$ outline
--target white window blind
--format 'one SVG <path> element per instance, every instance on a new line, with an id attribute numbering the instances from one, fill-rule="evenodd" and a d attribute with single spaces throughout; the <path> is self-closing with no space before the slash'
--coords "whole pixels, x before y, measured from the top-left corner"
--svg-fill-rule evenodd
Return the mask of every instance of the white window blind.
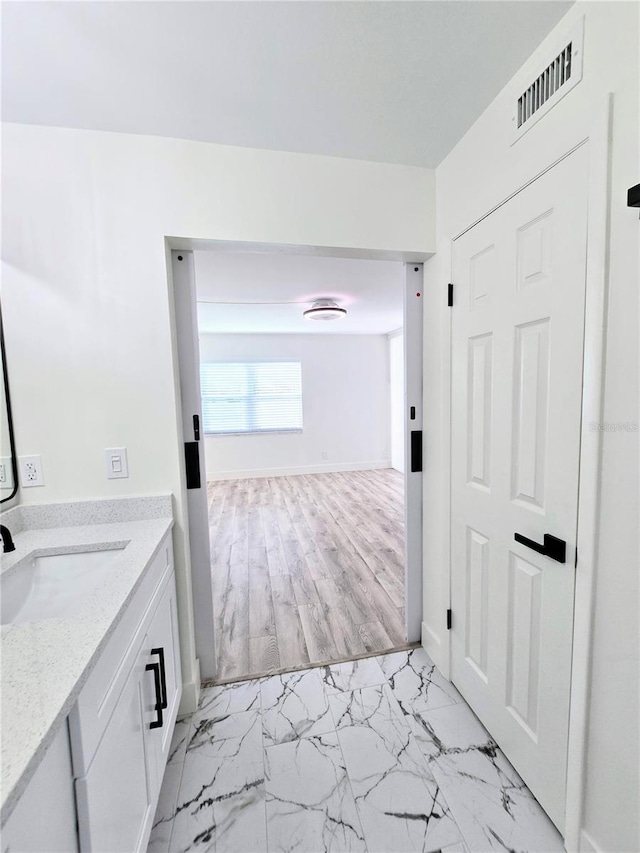
<path id="1" fill-rule="evenodd" d="M 205 433 L 221 434 L 230 433 L 256 433 L 274 431 L 301 431 L 302 425 L 301 362 L 236 362 L 232 363 L 204 363 L 200 366 L 203 422 Z"/>

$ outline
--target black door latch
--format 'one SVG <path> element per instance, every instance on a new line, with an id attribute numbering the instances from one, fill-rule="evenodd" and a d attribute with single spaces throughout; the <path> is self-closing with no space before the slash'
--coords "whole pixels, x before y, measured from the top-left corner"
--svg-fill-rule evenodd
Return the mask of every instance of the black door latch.
<path id="1" fill-rule="evenodd" d="M 544 534 L 544 540 L 542 545 L 518 533 L 514 533 L 514 540 L 553 560 L 562 563 L 566 563 L 566 542 L 549 534 Z"/>

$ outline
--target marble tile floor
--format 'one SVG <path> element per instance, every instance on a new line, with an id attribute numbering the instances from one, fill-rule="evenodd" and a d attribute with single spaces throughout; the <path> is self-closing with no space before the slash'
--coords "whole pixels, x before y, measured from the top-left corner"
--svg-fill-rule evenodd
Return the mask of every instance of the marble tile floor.
<path id="1" fill-rule="evenodd" d="M 525 785 L 453 686 L 441 676 L 422 648 L 377 657 L 204 689 L 199 710 L 177 725 L 147 853 L 181 853 L 188 851 L 226 853 L 366 851 L 370 853 L 520 851 L 551 853 L 564 850 L 562 838 Z"/>

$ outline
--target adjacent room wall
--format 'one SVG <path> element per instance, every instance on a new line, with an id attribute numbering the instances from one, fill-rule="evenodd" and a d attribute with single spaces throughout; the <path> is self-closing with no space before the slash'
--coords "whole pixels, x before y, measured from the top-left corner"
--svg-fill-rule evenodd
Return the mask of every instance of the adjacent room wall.
<path id="1" fill-rule="evenodd" d="M 404 473 L 405 461 L 405 435 L 404 416 L 405 394 L 404 361 L 404 337 L 401 330 L 389 335 L 388 340 L 389 354 L 390 402 L 391 467 Z"/>
<path id="2" fill-rule="evenodd" d="M 2 302 L 18 453 L 42 455 L 45 486 L 20 491 L 20 500 L 26 503 L 169 491 L 174 495 L 176 526 L 174 531 L 183 677 L 189 689 L 184 711 L 191 709 L 198 677 L 194 646 L 190 560 L 184 532 L 187 528 L 178 383 L 172 349 L 175 331 L 171 314 L 166 236 L 383 250 L 397 253 L 434 251 L 434 178 L 432 170 L 134 135 L 5 123 L 2 140 L 3 243 Z M 127 446 L 130 478 L 106 480 L 103 448 Z"/>
<path id="3" fill-rule="evenodd" d="M 218 436 L 210 435 L 204 438 L 208 480 L 380 468 L 390 466 L 389 381 L 387 338 L 383 335 L 348 335 L 322 334 L 306 335 L 204 334 L 199 336 L 201 361 L 241 361 L 300 360 L 302 373 L 303 429 L 301 433 L 279 433 Z"/>
<path id="4" fill-rule="evenodd" d="M 448 567 L 448 508 L 443 498 L 448 478 L 445 390 L 448 382 L 448 331 L 451 312 L 446 308 L 445 289 L 450 277 L 451 239 L 589 134 L 595 117 L 602 114 L 608 92 L 614 93 L 610 209 L 610 246 L 605 368 L 604 419 L 606 423 L 638 423 L 638 214 L 626 207 L 626 188 L 639 182 L 638 154 L 638 4 L 621 2 L 578 2 L 536 52 L 523 77 L 516 75 L 436 171 L 438 254 L 425 264 L 425 435 L 424 514 L 424 641 L 432 656 L 447 671 L 448 647 L 445 618 L 449 600 Z M 638 432 L 620 429 L 603 433 L 601 501 L 588 730 L 586 745 L 586 775 L 581 823 L 569 844 L 591 851 L 636 851 L 640 848 L 638 694 L 639 653 L 638 634 Z M 512 146 L 512 110 L 524 79 L 534 79 L 549 59 L 549 48 L 581 15 L 585 15 L 584 80 Z"/>

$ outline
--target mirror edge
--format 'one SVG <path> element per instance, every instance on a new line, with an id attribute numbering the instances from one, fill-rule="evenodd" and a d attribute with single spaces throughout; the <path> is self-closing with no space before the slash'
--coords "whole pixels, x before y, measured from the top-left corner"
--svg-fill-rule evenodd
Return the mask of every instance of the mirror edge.
<path id="1" fill-rule="evenodd" d="M 12 500 L 16 497 L 19 488 L 18 475 L 18 468 L 15 444 L 15 439 L 12 415 L 10 392 L 7 365 L 3 324 L 1 302 L 0 305 L 0 354 L 1 354 L 7 416 L 13 481 L 13 490 L 9 496 L 0 499 L 0 505 Z"/>

